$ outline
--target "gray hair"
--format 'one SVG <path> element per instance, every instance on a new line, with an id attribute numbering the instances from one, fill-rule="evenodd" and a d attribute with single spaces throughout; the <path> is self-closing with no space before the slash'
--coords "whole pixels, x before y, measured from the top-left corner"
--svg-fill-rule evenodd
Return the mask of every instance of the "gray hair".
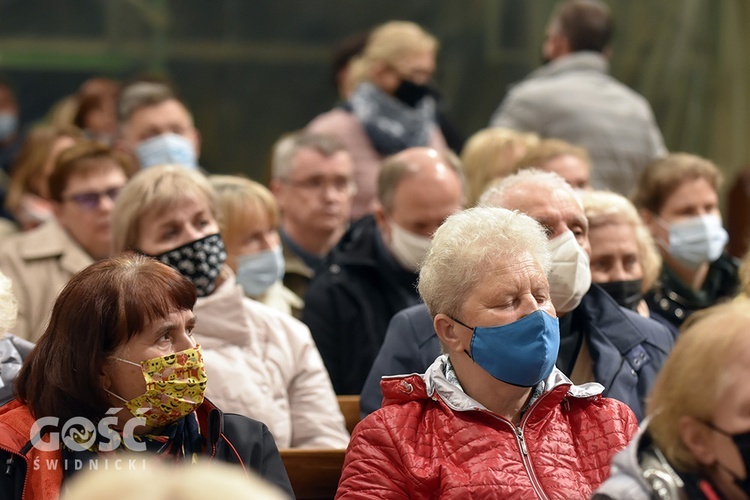
<path id="1" fill-rule="evenodd" d="M 271 175 L 272 179 L 288 179 L 292 171 L 292 164 L 294 157 L 299 150 L 307 148 L 312 149 L 324 156 L 329 157 L 340 151 L 348 151 L 342 142 L 335 137 L 328 135 L 305 132 L 301 131 L 285 135 L 276 142 L 273 148 L 271 171 Z"/>
<path id="2" fill-rule="evenodd" d="M 432 316 L 441 313 L 454 317 L 459 315 L 468 295 L 486 279 L 503 279 L 499 276 L 487 276 L 488 267 L 499 261 L 513 261 L 525 254 L 530 254 L 540 265 L 545 274 L 549 271 L 551 259 L 547 244 L 547 238 L 542 226 L 526 214 L 501 208 L 485 207 L 476 207 L 462 211 L 447 218 L 434 234 L 430 251 L 421 268 L 419 278 L 419 291 Z"/>
<path id="3" fill-rule="evenodd" d="M 15 323 L 17 316 L 17 301 L 12 291 L 12 283 L 10 279 L 0 272 L 0 334 L 7 333 Z"/>
<path id="4" fill-rule="evenodd" d="M 507 203 L 507 195 L 513 192 L 516 187 L 522 184 L 531 184 L 535 186 L 545 185 L 554 191 L 561 190 L 568 191 L 578 202 L 582 209 L 583 207 L 580 197 L 572 187 L 560 176 L 556 173 L 541 170 L 537 168 L 529 168 L 520 171 L 510 176 L 500 179 L 488 187 L 480 198 L 478 204 L 479 206 L 500 207 L 506 207 Z"/>
<path id="5" fill-rule="evenodd" d="M 419 166 L 404 158 L 402 154 L 403 151 L 384 159 L 378 179 L 378 199 L 380 203 L 387 212 L 391 211 L 393 207 L 393 203 L 394 193 L 398 185 L 402 180 L 419 172 Z M 449 150 L 437 151 L 449 168 L 455 172 L 459 178 L 462 186 L 464 185 L 464 179 L 461 161 L 457 155 Z"/>
<path id="6" fill-rule="evenodd" d="M 130 119 L 134 112 L 142 108 L 159 104 L 172 99 L 180 101 L 174 92 L 168 85 L 161 83 L 145 81 L 139 81 L 126 86 L 123 90 L 119 98 L 118 105 L 118 114 L 119 122 L 122 123 Z"/>

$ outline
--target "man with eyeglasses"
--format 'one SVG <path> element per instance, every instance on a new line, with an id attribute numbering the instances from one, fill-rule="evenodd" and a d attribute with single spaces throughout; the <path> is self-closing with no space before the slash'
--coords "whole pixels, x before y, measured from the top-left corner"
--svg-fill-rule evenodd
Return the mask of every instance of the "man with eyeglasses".
<path id="1" fill-rule="evenodd" d="M 297 132 L 284 137 L 275 144 L 273 152 L 270 188 L 277 200 L 281 213 L 279 232 L 283 247 L 285 262 L 284 285 L 300 297 L 304 296 L 308 284 L 327 253 L 339 240 L 348 227 L 352 197 L 356 190 L 353 179 L 351 155 L 338 140 L 330 136 Z"/>
<path id="2" fill-rule="evenodd" d="M 373 214 L 355 221 L 318 269 L 306 292 L 302 319 L 309 327 L 328 371 L 337 394 L 359 394 L 372 364 L 381 346 L 390 318 L 399 311 L 420 302 L 416 286 L 419 266 L 430 248 L 432 235 L 445 219 L 462 208 L 463 198 L 459 159 L 451 153 L 422 147 L 407 149 L 389 158 L 384 162 L 378 181 L 378 201 Z"/>
<path id="3" fill-rule="evenodd" d="M 0 244 L 0 271 L 11 279 L 18 302 L 18 321 L 10 333 L 35 342 L 43 332 L 52 306 L 59 292 L 74 274 L 96 261 L 111 256 L 111 215 L 115 198 L 133 170 L 126 158 L 103 145 L 86 141 L 81 141 L 62 152 L 49 179 L 49 190 L 55 217 L 34 230 L 14 235 Z"/>

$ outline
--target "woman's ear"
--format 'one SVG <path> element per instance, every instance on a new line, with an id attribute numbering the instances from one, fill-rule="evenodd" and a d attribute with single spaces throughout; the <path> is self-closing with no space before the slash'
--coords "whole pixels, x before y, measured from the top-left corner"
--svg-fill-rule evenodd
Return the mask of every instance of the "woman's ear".
<path id="1" fill-rule="evenodd" d="M 434 321 L 434 328 L 442 344 L 451 351 L 456 352 L 462 352 L 469 349 L 470 345 L 466 345 L 465 339 L 465 335 L 460 335 L 459 329 L 466 329 L 466 327 L 461 326 L 448 316 L 441 313 L 435 316 Z"/>
<path id="2" fill-rule="evenodd" d="M 712 431 L 704 424 L 693 417 L 689 416 L 681 416 L 678 422 L 679 433 L 682 441 L 693 456 L 702 466 L 712 466 L 716 461 L 716 456 L 710 435 Z"/>

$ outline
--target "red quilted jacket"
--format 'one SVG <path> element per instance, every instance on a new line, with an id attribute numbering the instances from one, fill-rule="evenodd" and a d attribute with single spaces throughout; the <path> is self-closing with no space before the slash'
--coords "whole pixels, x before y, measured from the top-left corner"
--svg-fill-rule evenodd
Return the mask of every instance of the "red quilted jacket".
<path id="1" fill-rule="evenodd" d="M 629 408 L 619 401 L 601 397 L 602 387 L 598 384 L 575 386 L 556 368 L 546 382 L 547 390 L 529 407 L 518 428 L 506 419 L 478 406 L 475 401 L 449 384 L 444 375 L 446 357 L 441 355 L 424 376 L 414 375 L 383 379 L 384 406 L 361 422 L 353 432 L 336 498 L 504 498 L 587 499 L 609 474 L 610 460 L 615 453 L 624 448 L 637 430 L 637 421 Z"/>

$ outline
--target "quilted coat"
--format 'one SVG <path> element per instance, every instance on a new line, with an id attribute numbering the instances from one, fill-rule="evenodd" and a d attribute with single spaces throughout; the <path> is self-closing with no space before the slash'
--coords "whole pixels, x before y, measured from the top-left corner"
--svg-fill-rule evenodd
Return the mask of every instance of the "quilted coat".
<path id="1" fill-rule="evenodd" d="M 587 499 L 609 474 L 609 463 L 614 454 L 625 447 L 637 430 L 637 422 L 631 410 L 621 402 L 601 396 L 602 386 L 594 383 L 575 386 L 556 368 L 545 381 L 543 393 L 529 406 L 518 426 L 490 411 L 447 380 L 444 372 L 448 362 L 445 355 L 438 358 L 423 375 L 389 377 L 383 378 L 384 407 L 370 415 L 356 427 L 347 452 L 336 498 L 524 498 Z"/>

